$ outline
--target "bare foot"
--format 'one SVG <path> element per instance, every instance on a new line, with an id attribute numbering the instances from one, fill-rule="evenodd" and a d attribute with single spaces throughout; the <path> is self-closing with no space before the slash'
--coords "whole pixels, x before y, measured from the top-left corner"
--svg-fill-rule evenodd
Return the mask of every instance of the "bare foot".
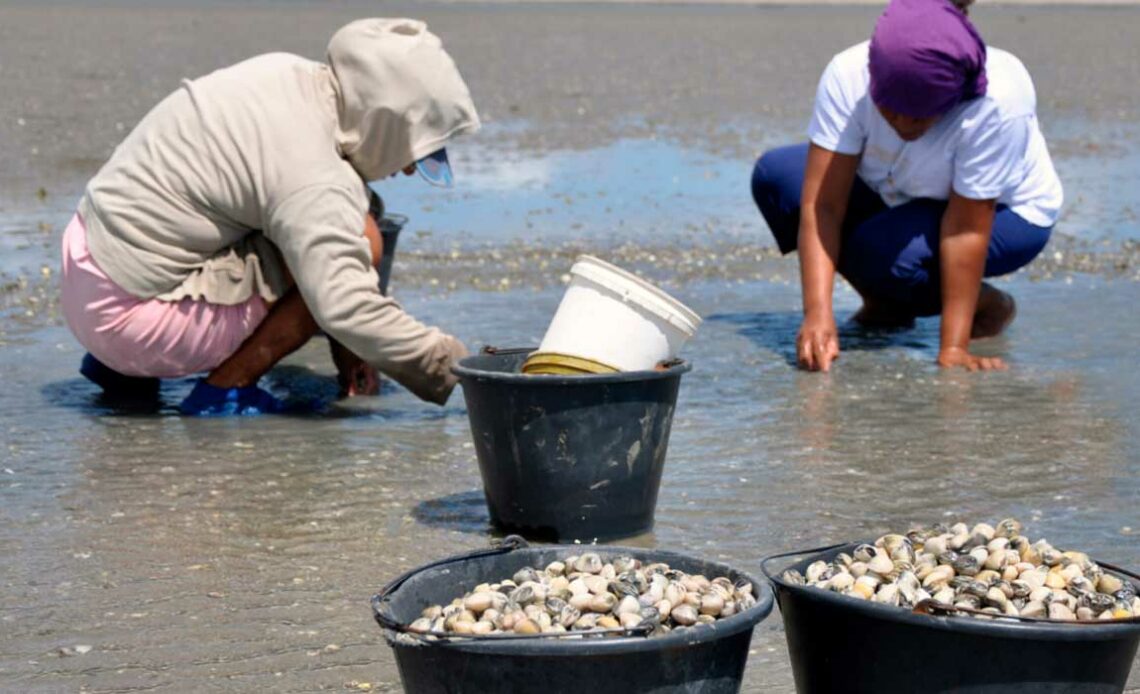
<path id="1" fill-rule="evenodd" d="M 864 303 L 860 310 L 855 313 L 852 319 L 864 327 L 875 328 L 899 328 L 910 327 L 914 325 L 915 317 L 912 313 L 890 302 L 863 297 Z"/>
<path id="2" fill-rule="evenodd" d="M 991 337 L 999 335 L 1014 321 L 1017 312 L 1015 299 L 1009 294 L 983 281 L 980 291 L 971 331 L 971 339 L 978 339 Z"/>

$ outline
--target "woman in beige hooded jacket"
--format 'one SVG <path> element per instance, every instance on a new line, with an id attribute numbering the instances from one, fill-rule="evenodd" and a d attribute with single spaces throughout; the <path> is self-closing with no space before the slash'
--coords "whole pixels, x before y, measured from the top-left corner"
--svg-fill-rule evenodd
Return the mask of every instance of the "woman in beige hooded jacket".
<path id="1" fill-rule="evenodd" d="M 368 212 L 371 193 L 367 183 L 441 162 L 441 150 L 450 138 L 479 129 L 478 115 L 456 66 L 423 22 L 404 19 L 365 19 L 344 26 L 330 39 L 327 64 L 281 53 L 259 56 L 184 84 L 147 114 L 90 183 L 64 239 L 63 305 L 68 324 L 89 353 L 81 370 L 106 389 L 157 389 L 157 379 L 209 371 L 182 405 L 185 412 L 211 413 L 273 411 L 278 404 L 255 384 L 274 364 L 322 330 L 330 337 L 343 387 L 375 367 L 426 400 L 443 404 L 456 384 L 449 367 L 467 351 L 457 339 L 418 322 L 378 290 L 379 232 Z M 365 378 L 365 390 L 375 390 L 375 378 Z"/>

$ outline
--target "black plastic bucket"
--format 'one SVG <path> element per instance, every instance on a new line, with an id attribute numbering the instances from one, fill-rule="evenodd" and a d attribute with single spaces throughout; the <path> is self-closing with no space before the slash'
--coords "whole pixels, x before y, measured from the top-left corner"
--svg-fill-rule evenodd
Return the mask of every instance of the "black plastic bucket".
<path id="1" fill-rule="evenodd" d="M 971 694 L 1053 693 L 1106 694 L 1123 692 L 1140 642 L 1140 620 L 1112 624 L 1100 622 L 1065 624 L 1036 620 L 983 620 L 970 617 L 922 614 L 895 607 L 859 600 L 817 588 L 790 584 L 780 578 L 787 568 L 802 572 L 816 560 L 831 561 L 839 552 L 851 552 L 859 543 L 850 544 L 765 557 L 760 566 L 773 585 L 783 620 L 797 691 L 801 694 L 844 692 L 967 692 Z M 777 559 L 808 555 L 812 556 L 770 572 L 769 565 Z M 1127 572 L 1102 564 L 1105 569 L 1127 577 L 1140 589 L 1140 581 Z"/>
<path id="2" fill-rule="evenodd" d="M 526 566 L 544 566 L 551 561 L 586 550 L 581 546 L 519 547 L 508 540 L 502 548 L 457 556 L 413 570 L 392 582 L 372 599 L 373 612 L 394 652 L 405 692 L 420 694 L 551 694 L 571 691 L 586 694 L 725 694 L 739 692 L 754 627 L 772 611 L 773 601 L 770 589 L 744 573 L 724 565 L 666 551 L 604 546 L 588 548 L 606 558 L 628 555 L 646 562 L 662 561 L 683 572 L 750 580 L 758 603 L 747 610 L 711 625 L 676 630 L 662 637 L 644 636 L 569 638 L 551 635 L 467 637 L 432 641 L 402 632 L 427 606 L 448 603 L 480 583 L 502 580 Z"/>
<path id="3" fill-rule="evenodd" d="M 380 230 L 383 245 L 380 263 L 377 269 L 379 274 L 379 287 L 381 294 L 387 295 L 398 237 L 400 232 L 409 219 L 405 216 L 396 214 L 386 214 L 380 221 L 378 225 Z"/>
<path id="4" fill-rule="evenodd" d="M 631 536 L 651 530 L 681 376 L 692 368 L 686 363 L 678 363 L 665 370 L 578 376 L 525 375 L 518 372 L 531 349 L 517 349 L 466 357 L 453 369 L 463 387 L 475 447 L 491 519 L 499 528 L 535 539 L 557 541 L 589 541 Z"/>
<path id="5" fill-rule="evenodd" d="M 381 293 L 387 296 L 398 237 L 400 232 L 409 219 L 404 215 L 387 213 L 383 199 L 374 191 L 370 191 L 370 201 L 368 213 L 374 220 L 379 228 L 382 241 L 382 250 L 380 262 L 377 268 L 379 279 L 378 286 Z"/>

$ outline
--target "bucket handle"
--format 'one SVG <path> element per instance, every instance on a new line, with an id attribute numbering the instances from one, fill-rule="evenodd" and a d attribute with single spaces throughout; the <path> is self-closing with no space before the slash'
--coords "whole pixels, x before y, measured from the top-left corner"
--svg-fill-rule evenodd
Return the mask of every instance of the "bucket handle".
<path id="1" fill-rule="evenodd" d="M 529 546 L 525 539 L 517 535 L 509 535 L 493 547 L 450 557 L 410 570 L 393 580 L 370 599 L 374 618 L 382 628 L 413 637 L 428 643 L 452 640 L 474 641 L 483 640 L 513 640 L 618 635 L 647 637 L 654 631 L 656 624 L 643 624 L 627 628 L 614 628 L 588 631 L 528 634 L 470 635 L 433 632 L 422 633 L 412 630 L 392 617 L 389 609 L 391 594 L 412 576 L 432 568 L 475 558 L 506 553 Z"/>
<path id="2" fill-rule="evenodd" d="M 779 559 L 820 553 L 838 549 L 851 543 L 839 543 L 837 544 L 810 549 L 796 550 L 784 552 L 777 554 L 769 555 L 761 559 L 760 565 L 762 573 L 771 581 L 778 580 L 769 570 L 767 565 L 772 561 Z"/>
<path id="3" fill-rule="evenodd" d="M 417 632 L 404 625 L 391 620 L 381 621 L 378 610 L 378 596 L 373 596 L 372 601 L 374 613 L 378 622 L 385 628 L 414 638 L 425 643 L 437 643 L 455 641 L 467 642 L 490 641 L 516 641 L 523 640 L 617 636 L 632 636 L 649 637 L 657 626 L 653 624 L 645 624 L 627 628 L 594 629 L 586 631 L 546 632 L 531 634 L 506 633 L 481 635 L 473 634 L 460 634 L 444 632 Z"/>
<path id="4" fill-rule="evenodd" d="M 931 598 L 920 601 L 911 609 L 912 613 L 934 616 L 951 616 L 968 614 L 992 619 L 1037 624 L 1068 624 L 1082 626 L 1106 626 L 1140 624 L 1140 616 L 1136 616 L 1107 620 L 1066 620 L 1023 616 L 1019 615 L 993 614 L 978 609 L 945 604 Z"/>
<path id="5" fill-rule="evenodd" d="M 922 600 L 914 606 L 912 610 L 916 614 L 939 615 L 969 614 L 1020 622 L 1054 624 L 1060 623 L 1087 626 L 1107 626 L 1123 624 L 1140 624 L 1140 615 L 1135 615 L 1131 617 L 1108 620 L 1065 620 L 1007 615 L 996 615 L 972 608 L 949 605 L 931 599 Z M 1096 562 L 1102 569 L 1128 577 L 1140 588 L 1140 575 L 1119 567 L 1104 563 Z"/>
<path id="6" fill-rule="evenodd" d="M 406 628 L 390 616 L 388 608 L 391 596 L 401 585 L 414 575 L 423 571 L 440 566 L 479 557 L 508 553 L 517 549 L 525 548 L 529 546 L 525 539 L 517 535 L 508 535 L 498 543 L 487 549 L 482 549 L 442 559 L 423 566 L 412 569 L 399 576 L 383 587 L 379 593 L 373 596 L 371 600 L 374 618 L 382 627 L 396 631 L 405 631 Z"/>
<path id="7" fill-rule="evenodd" d="M 508 348 L 501 348 L 490 345 L 486 345 L 480 350 L 480 354 L 494 356 L 498 355 L 507 356 L 521 354 L 529 354 L 534 351 L 534 348 L 524 348 L 520 347 Z"/>

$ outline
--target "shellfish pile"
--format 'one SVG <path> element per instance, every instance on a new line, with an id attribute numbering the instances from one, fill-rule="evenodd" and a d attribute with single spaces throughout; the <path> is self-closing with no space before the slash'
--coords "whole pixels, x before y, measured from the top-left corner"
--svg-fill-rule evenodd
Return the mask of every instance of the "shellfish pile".
<path id="1" fill-rule="evenodd" d="M 971 528 L 962 522 L 948 527 L 941 524 L 900 534 L 886 534 L 872 544 L 859 545 L 850 554 L 841 553 L 831 562 L 817 561 L 808 566 L 803 574 L 790 569 L 781 576 L 786 582 L 817 587 L 860 599 L 909 608 L 928 600 L 961 613 L 982 617 L 1027 617 L 1057 620 L 1107 620 L 1140 617 L 1140 599 L 1132 582 L 1105 571 L 1082 552 L 1058 550 L 1044 539 L 1033 542 L 1022 534 L 1022 526 L 1016 519 L 1006 519 L 993 526 L 981 522 Z"/>
<path id="2" fill-rule="evenodd" d="M 495 583 L 483 583 L 446 606 L 434 605 L 424 609 L 420 617 L 409 625 L 409 630 L 421 634 L 443 636 L 560 633 L 621 633 L 621 629 L 641 629 L 653 636 L 665 635 L 673 629 L 708 623 L 742 612 L 756 604 L 751 581 L 744 579 L 734 582 L 726 577 L 709 578 L 676 570 L 663 563 L 645 564 L 627 555 L 604 561 L 599 554 L 588 552 L 552 562 L 543 568 L 525 567 L 509 578 Z"/>

